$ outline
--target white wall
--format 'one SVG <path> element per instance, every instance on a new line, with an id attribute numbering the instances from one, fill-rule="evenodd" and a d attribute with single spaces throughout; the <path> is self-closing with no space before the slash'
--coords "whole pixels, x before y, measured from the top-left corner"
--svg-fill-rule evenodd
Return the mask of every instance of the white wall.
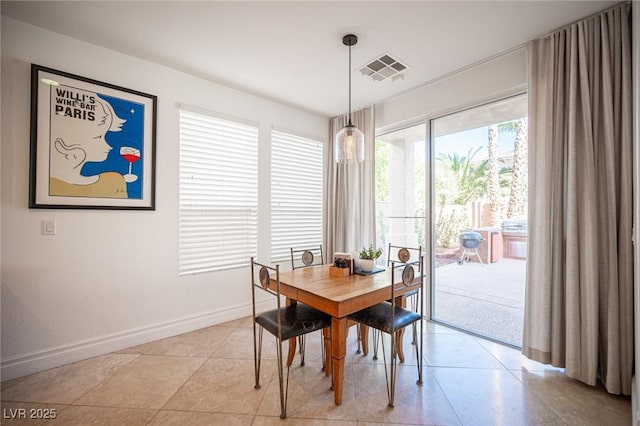
<path id="1" fill-rule="evenodd" d="M 376 105 L 376 127 L 385 129 L 396 128 L 402 123 L 411 124 L 426 118 L 434 118 L 443 114 L 466 108 L 525 91 L 527 86 L 526 51 L 523 47 L 511 52 L 467 68 L 388 101 L 381 105 Z"/>
<path id="2" fill-rule="evenodd" d="M 2 17 L 1 27 L 2 57 L 1 202 L 2 380 L 8 379 L 140 343 L 248 315 L 250 311 L 248 269 L 178 277 L 178 189 L 179 133 L 178 102 L 258 122 L 260 126 L 261 180 L 261 187 L 269 188 L 269 142 L 271 125 L 324 139 L 328 132 L 328 119 L 218 85 L 174 70 Z M 28 209 L 30 73 L 30 63 L 41 65 L 152 94 L 158 96 L 156 175 L 156 211 L 137 211 Z M 41 236 L 41 220 L 56 220 L 57 236 Z M 268 258 L 268 231 L 259 236 L 259 257 Z M 268 195 L 259 216 L 260 229 L 268 229 Z"/>

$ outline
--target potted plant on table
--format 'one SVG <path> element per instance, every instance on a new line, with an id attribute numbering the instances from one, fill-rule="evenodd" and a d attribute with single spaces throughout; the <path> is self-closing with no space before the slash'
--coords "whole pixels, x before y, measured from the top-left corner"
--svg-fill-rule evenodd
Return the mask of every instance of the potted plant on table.
<path id="1" fill-rule="evenodd" d="M 360 251 L 359 255 L 360 261 L 360 269 L 365 272 L 369 272 L 372 271 L 376 260 L 382 255 L 382 249 L 376 247 L 372 245 L 368 248 L 364 248 Z"/>

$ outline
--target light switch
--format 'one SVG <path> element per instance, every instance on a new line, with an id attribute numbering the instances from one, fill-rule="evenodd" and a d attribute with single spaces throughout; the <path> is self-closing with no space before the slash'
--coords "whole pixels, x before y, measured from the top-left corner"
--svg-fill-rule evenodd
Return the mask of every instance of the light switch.
<path id="1" fill-rule="evenodd" d="M 44 221 L 43 222 L 43 227 L 42 229 L 43 235 L 55 235 L 56 233 L 56 224 L 55 220 L 46 220 Z"/>

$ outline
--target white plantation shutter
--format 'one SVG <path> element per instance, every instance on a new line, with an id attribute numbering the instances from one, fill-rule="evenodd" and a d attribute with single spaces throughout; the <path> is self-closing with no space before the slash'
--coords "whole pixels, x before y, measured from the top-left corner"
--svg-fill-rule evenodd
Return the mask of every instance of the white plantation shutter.
<path id="1" fill-rule="evenodd" d="M 250 257 L 256 255 L 257 247 L 258 169 L 258 130 L 256 126 L 180 109 L 180 178 L 179 275 L 185 275 L 247 266 Z"/>
<path id="2" fill-rule="evenodd" d="M 271 261 L 276 262 L 290 259 L 290 248 L 300 249 L 317 247 L 322 243 L 323 167 L 323 145 L 319 141 L 286 133 L 278 130 L 272 130 L 271 165 Z"/>

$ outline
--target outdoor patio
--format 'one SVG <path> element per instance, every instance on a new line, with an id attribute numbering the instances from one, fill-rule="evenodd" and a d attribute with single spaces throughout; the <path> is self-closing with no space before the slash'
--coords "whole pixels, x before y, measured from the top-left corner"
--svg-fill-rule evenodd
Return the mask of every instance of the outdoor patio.
<path id="1" fill-rule="evenodd" d="M 521 346 L 523 322 L 526 264 L 526 260 L 503 258 L 496 262 L 484 265 L 474 262 L 466 262 L 462 265 L 451 263 L 436 268 L 434 280 L 436 284 L 434 319 L 454 324 L 499 340 Z"/>

